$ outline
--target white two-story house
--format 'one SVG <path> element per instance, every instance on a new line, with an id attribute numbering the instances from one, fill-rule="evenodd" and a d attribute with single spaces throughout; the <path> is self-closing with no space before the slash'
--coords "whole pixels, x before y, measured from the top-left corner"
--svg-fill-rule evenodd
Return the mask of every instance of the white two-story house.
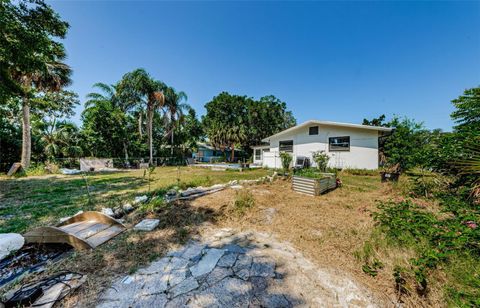
<path id="1" fill-rule="evenodd" d="M 310 120 L 299 125 L 292 127 L 262 140 L 266 144 L 254 147 L 254 152 L 253 163 L 271 168 L 281 168 L 280 152 L 287 152 L 291 153 L 295 161 L 297 157 L 302 156 L 308 157 L 314 166 L 312 153 L 316 151 L 323 151 L 330 156 L 329 167 L 344 169 L 348 168 L 363 169 L 377 169 L 379 166 L 379 155 L 378 151 L 379 137 L 387 135 L 392 132 L 392 128 L 325 121 Z"/>

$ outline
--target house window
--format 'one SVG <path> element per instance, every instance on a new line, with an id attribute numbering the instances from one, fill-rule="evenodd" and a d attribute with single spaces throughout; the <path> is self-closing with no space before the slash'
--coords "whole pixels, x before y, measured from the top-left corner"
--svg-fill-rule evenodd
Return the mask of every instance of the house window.
<path id="1" fill-rule="evenodd" d="M 350 136 L 345 136 L 341 137 L 330 137 L 329 140 L 329 151 L 350 151 Z"/>
<path id="2" fill-rule="evenodd" d="M 293 140 L 287 140 L 283 141 L 279 141 L 279 148 L 280 152 L 293 152 Z"/>
<path id="3" fill-rule="evenodd" d="M 269 147 L 268 149 L 263 149 L 264 154 L 266 152 L 270 152 L 270 151 Z"/>
<path id="4" fill-rule="evenodd" d="M 255 149 L 255 160 L 261 160 L 261 150 L 259 149 Z"/>
<path id="5" fill-rule="evenodd" d="M 317 126 L 312 126 L 314 127 L 309 127 L 309 135 L 318 135 L 319 127 Z"/>

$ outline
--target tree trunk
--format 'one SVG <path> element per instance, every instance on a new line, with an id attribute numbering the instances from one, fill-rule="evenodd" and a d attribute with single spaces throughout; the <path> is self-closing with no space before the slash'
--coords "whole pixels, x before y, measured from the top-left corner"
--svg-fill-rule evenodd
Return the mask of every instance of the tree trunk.
<path id="1" fill-rule="evenodd" d="M 143 114 L 140 110 L 138 121 L 138 131 L 141 139 L 143 137 L 143 133 L 142 128 L 143 117 L 142 114 Z"/>
<path id="2" fill-rule="evenodd" d="M 24 169 L 29 167 L 31 159 L 31 136 L 30 113 L 30 107 L 28 98 L 23 98 L 22 103 L 22 141 L 21 164 Z"/>
<path id="3" fill-rule="evenodd" d="M 128 158 L 129 160 L 128 152 L 127 143 L 124 139 L 123 144 L 125 158 L 125 162 L 126 166 L 129 164 Z"/>
<path id="4" fill-rule="evenodd" d="M 171 137 L 171 157 L 175 156 L 174 155 L 173 147 L 174 145 L 174 128 L 172 128 Z"/>
<path id="5" fill-rule="evenodd" d="M 232 143 L 231 150 L 231 161 L 233 164 L 234 160 L 234 146 Z"/>
<path id="6" fill-rule="evenodd" d="M 153 165 L 153 110 L 150 106 L 148 109 L 147 119 L 148 123 L 147 135 L 148 133 L 149 151 L 149 164 L 152 165 Z"/>

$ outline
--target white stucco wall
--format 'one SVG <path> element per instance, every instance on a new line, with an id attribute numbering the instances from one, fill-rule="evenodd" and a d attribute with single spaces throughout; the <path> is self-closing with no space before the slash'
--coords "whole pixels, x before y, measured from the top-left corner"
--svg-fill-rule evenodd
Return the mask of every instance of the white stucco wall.
<path id="1" fill-rule="evenodd" d="M 261 145 L 263 146 L 258 146 L 252 147 L 253 151 L 253 163 L 259 165 L 265 165 L 263 164 L 264 154 L 267 153 L 267 154 L 269 153 L 264 151 L 266 150 L 269 151 L 269 147 L 267 146 L 265 146 Z M 259 150 L 260 150 L 261 154 L 260 159 L 257 159 L 256 155 L 256 151 Z"/>
<path id="2" fill-rule="evenodd" d="M 342 168 L 378 169 L 378 131 L 356 128 L 319 125 L 319 135 L 309 135 L 309 127 L 301 127 L 287 134 L 283 134 L 277 137 L 270 138 L 270 153 L 263 155 L 263 165 L 270 168 L 281 168 L 281 163 L 279 157 L 279 141 L 288 140 L 293 140 L 293 154 L 294 159 L 298 156 L 308 156 L 313 164 L 312 156 L 312 152 L 323 150 L 330 156 L 329 167 Z M 329 137 L 341 137 L 344 136 L 350 136 L 350 151 L 329 151 L 328 141 Z"/>

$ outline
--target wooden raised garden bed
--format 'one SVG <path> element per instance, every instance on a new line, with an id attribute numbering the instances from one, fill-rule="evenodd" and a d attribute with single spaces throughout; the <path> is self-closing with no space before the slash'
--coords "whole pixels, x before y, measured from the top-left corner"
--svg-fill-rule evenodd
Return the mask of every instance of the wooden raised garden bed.
<path id="1" fill-rule="evenodd" d="M 313 178 L 301 176 L 293 176 L 292 187 L 294 191 L 311 195 L 316 196 L 321 194 L 329 190 L 336 188 L 337 184 L 336 182 L 336 178 L 335 174 L 331 173 L 321 173 L 318 178 Z"/>

